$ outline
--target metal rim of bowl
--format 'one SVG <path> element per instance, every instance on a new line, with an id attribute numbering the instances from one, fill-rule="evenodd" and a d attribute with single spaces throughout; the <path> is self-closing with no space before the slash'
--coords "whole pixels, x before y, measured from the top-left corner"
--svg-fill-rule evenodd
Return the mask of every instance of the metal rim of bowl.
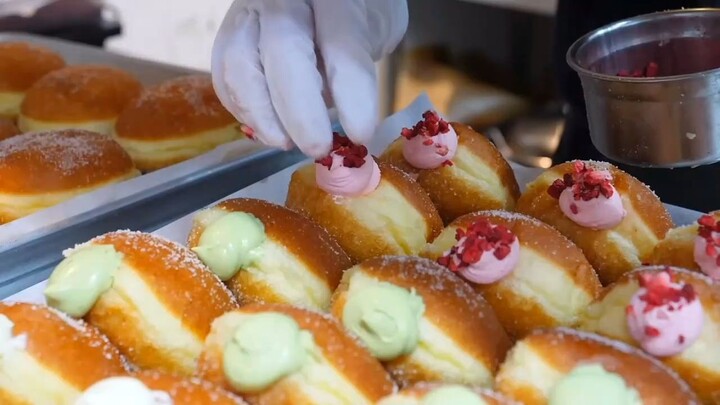
<path id="1" fill-rule="evenodd" d="M 582 66 L 575 61 L 575 57 L 581 47 L 597 36 L 607 31 L 616 29 L 631 24 L 635 24 L 645 22 L 653 19 L 660 15 L 694 14 L 707 12 L 720 13 L 720 8 L 694 8 L 664 11 L 641 15 L 612 23 L 604 26 L 592 31 L 578 39 L 571 45 L 566 54 L 566 61 L 571 68 L 578 73 L 584 74 L 597 79 L 614 82 L 658 83 L 690 79 L 702 75 L 720 72 L 720 68 L 717 68 L 688 74 L 647 78 L 623 77 L 595 72 L 588 69 Z"/>

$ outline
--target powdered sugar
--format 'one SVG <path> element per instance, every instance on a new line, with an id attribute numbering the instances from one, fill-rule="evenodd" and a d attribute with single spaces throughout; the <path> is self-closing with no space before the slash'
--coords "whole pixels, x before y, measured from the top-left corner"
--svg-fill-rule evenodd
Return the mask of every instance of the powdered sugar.
<path id="1" fill-rule="evenodd" d="M 208 95 L 213 95 L 211 78 L 207 75 L 189 75 L 166 81 L 160 84 L 143 91 L 139 97 L 132 103 L 133 108 L 151 110 L 156 109 L 157 104 L 165 100 L 180 100 L 194 112 L 194 114 L 202 116 L 209 116 L 224 115 L 228 114 L 223 108 L 220 103 L 215 97 L 209 99 Z"/>

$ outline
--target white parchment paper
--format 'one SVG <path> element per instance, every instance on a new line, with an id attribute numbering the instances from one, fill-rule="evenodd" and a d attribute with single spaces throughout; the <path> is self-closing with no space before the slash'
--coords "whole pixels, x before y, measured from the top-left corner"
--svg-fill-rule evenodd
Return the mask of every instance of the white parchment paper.
<path id="1" fill-rule="evenodd" d="M 423 112 L 434 108 L 427 96 L 423 94 L 404 110 L 389 117 L 379 126 L 374 140 L 368 147 L 372 154 L 379 155 L 389 143 L 399 136 L 401 129 L 415 124 Z M 298 167 L 306 164 L 310 161 L 305 161 L 290 167 L 244 189 L 230 195 L 223 199 L 238 198 L 242 197 L 262 199 L 279 204 L 284 204 L 291 175 Z M 190 230 L 193 214 L 179 219 L 153 233 L 184 244 Z M 44 303 L 42 292 L 45 283 L 42 282 L 8 298 L 6 300 Z M 682 225 L 694 222 L 702 214 L 696 211 L 670 205 L 666 205 L 677 225 Z M 516 177 L 522 189 L 539 175 L 542 169 L 524 167 L 519 165 L 512 164 Z"/>

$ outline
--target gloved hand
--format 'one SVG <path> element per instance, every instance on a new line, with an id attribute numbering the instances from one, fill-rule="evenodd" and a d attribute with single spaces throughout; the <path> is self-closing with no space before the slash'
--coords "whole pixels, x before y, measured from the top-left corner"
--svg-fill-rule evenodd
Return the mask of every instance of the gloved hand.
<path id="1" fill-rule="evenodd" d="M 376 72 L 374 62 L 395 49 L 407 29 L 408 15 L 406 0 L 235 0 L 227 14 L 215 41 L 212 58 L 212 72 L 214 87 L 224 106 L 241 122 L 253 129 L 255 137 L 267 145 L 288 149 L 295 143 L 306 155 L 319 158 L 328 153 L 332 144 L 330 109 L 336 107 L 339 121 L 348 136 L 356 143 L 365 144 L 372 138 L 379 116 Z"/>

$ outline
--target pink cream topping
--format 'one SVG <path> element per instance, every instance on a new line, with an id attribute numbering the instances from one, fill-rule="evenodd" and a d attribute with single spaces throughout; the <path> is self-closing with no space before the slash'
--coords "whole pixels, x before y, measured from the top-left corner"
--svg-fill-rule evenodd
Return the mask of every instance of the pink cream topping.
<path id="1" fill-rule="evenodd" d="M 334 132 L 332 151 L 324 158 L 316 160 L 316 182 L 319 187 L 330 194 L 348 197 L 354 197 L 369 194 L 378 187 L 381 177 L 380 170 L 377 164 L 365 146 L 354 144 L 346 137 Z"/>
<path id="2" fill-rule="evenodd" d="M 419 121 L 413 128 L 403 128 L 401 134 L 405 139 L 403 146 L 403 155 L 406 161 L 415 168 L 422 169 L 434 169 L 443 166 L 450 166 L 458 148 L 458 138 L 457 134 L 450 124 L 444 120 L 435 111 L 426 111 L 423 115 L 423 120 Z"/>
<path id="3" fill-rule="evenodd" d="M 695 239 L 694 248 L 694 260 L 705 274 L 716 280 L 720 280 L 720 222 L 713 215 L 703 215 L 698 221 L 699 226 L 698 235 Z"/>
<path id="4" fill-rule="evenodd" d="M 612 183 L 612 176 L 608 170 L 596 170 L 590 167 L 583 162 L 579 161 L 574 163 L 574 171 L 564 175 L 562 179 L 556 179 L 547 191 L 551 196 L 559 200 L 559 206 L 564 215 L 580 226 L 593 229 L 610 229 L 620 224 L 625 217 L 627 213 L 623 206 L 621 197 Z"/>
<path id="5" fill-rule="evenodd" d="M 439 259 L 438 263 L 459 274 L 466 279 L 476 284 L 488 284 L 496 282 L 511 273 L 518 263 L 520 255 L 520 245 L 517 237 L 507 228 L 501 225 L 494 225 L 486 220 L 478 220 L 470 225 L 466 230 L 456 229 L 456 244 Z"/>
<path id="6" fill-rule="evenodd" d="M 682 352 L 689 347 L 701 336 L 704 320 L 703 307 L 694 290 L 692 285 L 675 281 L 671 272 L 667 270 L 658 273 L 641 273 L 638 277 L 640 288 L 632 298 L 630 303 L 626 309 L 627 323 L 630 333 L 643 349 L 652 355 L 660 357 L 673 356 Z"/>

